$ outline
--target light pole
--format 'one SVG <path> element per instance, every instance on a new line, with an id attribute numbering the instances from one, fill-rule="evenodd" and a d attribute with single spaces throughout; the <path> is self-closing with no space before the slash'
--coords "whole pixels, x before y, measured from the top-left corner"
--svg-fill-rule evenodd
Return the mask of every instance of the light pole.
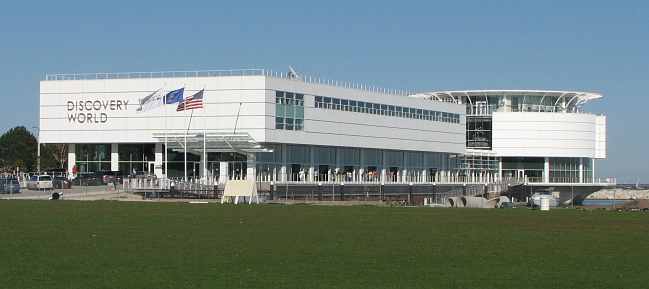
<path id="1" fill-rule="evenodd" d="M 37 131 L 37 172 L 40 173 L 41 169 L 41 164 L 40 150 L 41 152 L 40 145 L 40 131 L 39 127 L 35 126 L 31 127 Z"/>

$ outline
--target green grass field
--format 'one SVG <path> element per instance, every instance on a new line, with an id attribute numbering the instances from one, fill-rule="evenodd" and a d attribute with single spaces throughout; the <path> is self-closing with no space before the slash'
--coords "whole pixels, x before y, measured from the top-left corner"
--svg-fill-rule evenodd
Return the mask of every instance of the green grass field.
<path id="1" fill-rule="evenodd" d="M 48 201 L 0 201 L 0 288 L 318 288 L 649 288 L 649 214 L 562 209 L 546 212 L 523 209 L 498 210 L 362 207 L 292 206 L 269 205 L 255 206 L 223 206 L 214 204 Z"/>

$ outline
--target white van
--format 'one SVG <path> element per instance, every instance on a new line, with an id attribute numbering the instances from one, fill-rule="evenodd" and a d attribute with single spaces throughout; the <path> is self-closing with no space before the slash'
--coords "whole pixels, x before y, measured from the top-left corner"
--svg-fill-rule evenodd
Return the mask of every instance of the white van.
<path id="1" fill-rule="evenodd" d="M 27 184 L 27 188 L 33 190 L 49 190 L 53 189 L 52 177 L 48 175 L 34 175 L 30 177 L 30 179 Z"/>

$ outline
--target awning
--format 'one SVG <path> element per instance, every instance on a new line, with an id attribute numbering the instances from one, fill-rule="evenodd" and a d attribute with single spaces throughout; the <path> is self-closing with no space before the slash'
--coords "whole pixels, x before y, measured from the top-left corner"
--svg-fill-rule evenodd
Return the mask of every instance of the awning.
<path id="1" fill-rule="evenodd" d="M 245 153 L 272 152 L 273 150 L 265 147 L 259 143 L 247 133 L 226 133 L 211 132 L 207 133 L 154 133 L 153 137 L 164 143 L 166 138 L 167 147 L 175 151 L 185 151 L 185 142 L 187 145 L 187 152 L 198 154 L 205 152 L 234 152 Z"/>

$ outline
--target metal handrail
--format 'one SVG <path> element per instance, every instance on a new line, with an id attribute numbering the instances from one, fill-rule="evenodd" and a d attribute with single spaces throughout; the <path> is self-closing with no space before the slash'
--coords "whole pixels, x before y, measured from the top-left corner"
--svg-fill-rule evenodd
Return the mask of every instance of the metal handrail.
<path id="1" fill-rule="evenodd" d="M 65 73 L 45 74 L 45 81 L 84 80 L 99 80 L 122 79 L 153 78 L 170 78 L 193 77 L 208 77 L 231 76 L 264 76 L 283 79 L 299 81 L 309 83 L 371 92 L 390 95 L 401 96 L 415 95 L 416 91 L 405 89 L 391 89 L 347 81 L 341 81 L 322 78 L 308 75 L 296 76 L 292 74 L 263 69 L 232 69 L 228 70 L 206 70 L 184 71 L 137 72 L 99 73 Z"/>
<path id="2" fill-rule="evenodd" d="M 185 71 L 171 71 L 149 72 L 129 72 L 107 73 L 88 73 L 56 74 L 45 74 L 45 81 L 64 80 L 95 80 L 118 79 L 149 78 L 167 78 L 190 77 L 204 77 L 227 76 L 248 76 L 265 75 L 265 69 L 233 69 L 231 70 L 207 70 Z"/>

